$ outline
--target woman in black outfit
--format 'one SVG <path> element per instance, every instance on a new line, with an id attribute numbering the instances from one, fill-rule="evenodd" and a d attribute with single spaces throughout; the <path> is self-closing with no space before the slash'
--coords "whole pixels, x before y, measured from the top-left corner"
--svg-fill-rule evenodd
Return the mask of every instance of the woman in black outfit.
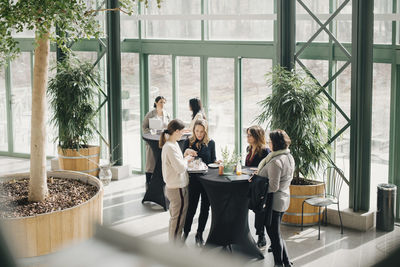
<path id="1" fill-rule="evenodd" d="M 195 238 L 196 245 L 201 247 L 205 244 L 202 236 L 208 217 L 210 204 L 207 195 L 196 174 L 190 174 L 189 179 L 189 204 L 184 229 L 184 237 L 185 241 L 189 234 L 194 216 L 196 212 L 200 196 L 201 196 L 201 206 L 197 231 Z M 214 163 L 216 159 L 215 148 L 215 142 L 209 139 L 207 131 L 207 124 L 205 120 L 197 120 L 194 124 L 192 136 L 184 142 L 184 156 L 190 155 L 196 157 L 200 157 L 205 164 Z"/>
<path id="2" fill-rule="evenodd" d="M 270 150 L 267 148 L 266 144 L 265 131 L 259 126 L 255 125 L 248 128 L 247 131 L 247 141 L 249 145 L 247 148 L 248 155 L 247 153 L 246 159 L 245 166 L 252 167 L 257 167 L 261 160 L 265 158 L 269 154 Z M 255 223 L 256 233 L 258 236 L 257 247 L 262 250 L 266 248 L 266 242 L 264 228 L 264 224 L 265 212 L 263 211 L 261 212 L 255 212 Z"/>

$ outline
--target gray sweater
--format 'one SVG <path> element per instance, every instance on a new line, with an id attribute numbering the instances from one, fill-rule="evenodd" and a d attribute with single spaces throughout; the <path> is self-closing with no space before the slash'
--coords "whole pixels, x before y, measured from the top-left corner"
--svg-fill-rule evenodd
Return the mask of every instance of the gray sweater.
<path id="1" fill-rule="evenodd" d="M 265 165 L 259 170 L 258 175 L 269 178 L 269 185 L 268 192 L 274 192 L 273 199 L 273 204 L 272 208 L 274 211 L 283 212 L 287 210 L 289 206 L 290 202 L 290 191 L 289 187 L 292 179 L 295 166 L 294 159 L 290 153 L 277 155 L 273 158 Z"/>

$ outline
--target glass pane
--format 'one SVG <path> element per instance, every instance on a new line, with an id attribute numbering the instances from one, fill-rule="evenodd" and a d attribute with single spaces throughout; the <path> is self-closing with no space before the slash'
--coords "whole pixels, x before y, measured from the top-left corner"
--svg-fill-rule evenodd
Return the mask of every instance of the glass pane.
<path id="1" fill-rule="evenodd" d="M 23 52 L 16 60 L 11 63 L 11 92 L 13 129 L 13 142 L 14 152 L 23 153 L 30 153 L 30 139 L 31 117 L 31 57 L 29 52 Z"/>
<path id="2" fill-rule="evenodd" d="M 324 85 L 328 80 L 328 75 L 329 67 L 328 69 L 329 62 L 326 60 L 310 60 L 300 59 L 303 64 L 311 73 L 321 85 Z M 296 68 L 299 69 L 303 69 L 297 64 L 296 63 Z"/>
<path id="3" fill-rule="evenodd" d="M 352 22 L 350 21 L 337 21 L 337 34 L 336 36 L 339 42 L 351 43 L 352 33 Z"/>
<path id="4" fill-rule="evenodd" d="M 301 17 L 297 16 L 296 21 L 296 40 L 300 42 L 305 42 L 309 40 L 320 27 L 318 23 L 312 18 L 304 8 L 304 7 L 297 2 L 296 5 L 296 14 L 301 14 Z M 303 2 L 306 6 L 314 15 L 323 14 L 329 14 L 329 0 L 307 0 Z M 326 42 L 329 40 L 329 36 L 323 31 L 312 41 L 315 42 Z M 323 24 L 325 20 L 320 19 Z"/>
<path id="5" fill-rule="evenodd" d="M 382 21 L 374 20 L 374 31 L 373 35 L 374 39 L 374 43 L 389 44 L 391 44 L 392 40 L 392 21 Z M 391 14 L 393 9 L 393 0 L 382 0 L 378 1 L 374 1 L 374 14 Z"/>
<path id="6" fill-rule="evenodd" d="M 0 70 L 0 151 L 8 151 L 7 124 L 7 108 L 6 93 L 5 78 L 5 74 L 4 67 L 1 67 Z"/>
<path id="7" fill-rule="evenodd" d="M 209 40 L 257 40 L 272 41 L 274 38 L 274 20 L 211 20 L 209 23 Z M 254 14 L 274 14 L 274 0 L 262 1 L 243 1 L 235 0 L 237 1 L 221 0 L 210 0 L 209 7 L 209 14 L 223 15 Z"/>
<path id="8" fill-rule="evenodd" d="M 47 136 L 46 155 L 51 156 L 56 156 L 57 154 L 57 147 L 58 143 L 55 140 L 58 135 L 58 131 L 50 122 L 50 120 L 52 116 L 53 111 L 50 106 L 51 105 L 47 104 L 47 111 L 46 115 L 47 127 L 46 126 Z M 56 69 L 53 67 L 56 66 L 56 54 L 55 52 L 51 52 L 49 56 L 49 74 L 48 72 L 49 79 L 56 74 Z M 50 103 L 48 97 L 47 103 Z"/>
<path id="9" fill-rule="evenodd" d="M 376 198 L 374 196 L 377 184 L 382 183 L 388 183 L 389 146 L 390 124 L 390 104 L 391 82 L 391 64 L 383 64 L 373 63 L 373 94 L 372 113 L 371 158 L 371 207 L 376 207 Z"/>
<path id="10" fill-rule="evenodd" d="M 137 16 L 137 3 L 136 0 L 133 4 L 135 7 L 133 16 L 129 16 L 126 14 L 122 12 L 120 12 L 120 27 L 121 41 L 125 38 L 138 38 L 138 22 L 135 17 L 136 14 Z"/>
<path id="11" fill-rule="evenodd" d="M 166 111 L 172 115 L 172 108 L 173 103 L 172 94 L 172 63 L 171 56 L 157 55 L 149 55 L 149 84 L 150 88 L 149 97 L 149 109 L 152 110 L 155 98 L 160 95 L 165 97 L 167 102 L 164 107 Z"/>
<path id="12" fill-rule="evenodd" d="M 164 39 L 162 38 L 177 39 L 201 39 L 201 24 L 200 20 L 166 20 L 161 19 L 159 20 L 145 20 L 143 23 L 143 38 L 157 38 Z M 201 14 L 201 0 L 168 0 L 161 3 L 162 7 L 158 9 L 156 1 L 149 1 L 149 7 L 145 8 L 143 4 L 142 14 L 153 15 L 180 15 Z"/>
<path id="13" fill-rule="evenodd" d="M 246 153 L 246 149 L 248 145 L 247 141 L 247 136 L 246 129 L 252 125 L 258 124 L 253 121 L 260 112 L 260 107 L 257 103 L 272 93 L 272 90 L 266 86 L 266 83 L 264 75 L 272 69 L 272 60 L 268 59 L 246 59 L 248 58 L 242 60 L 242 124 L 243 128 L 241 132 L 242 132 L 242 162 L 245 162 Z M 260 125 L 264 128 L 267 125 Z"/>
<path id="14" fill-rule="evenodd" d="M 227 146 L 232 152 L 235 146 L 234 124 L 235 122 L 234 83 L 234 59 L 210 58 L 208 61 L 208 86 L 209 90 L 208 97 L 209 105 L 208 112 L 209 130 L 210 136 L 216 143 L 216 150 L 217 158 L 221 160 L 221 148 Z"/>
<path id="15" fill-rule="evenodd" d="M 351 88 L 351 68 L 349 65 L 338 77 L 336 80 L 336 102 L 350 119 Z M 334 143 L 335 153 L 335 162 L 338 167 L 343 171 L 345 176 L 349 179 L 349 168 L 350 164 L 349 160 L 350 156 L 350 128 L 349 127 L 342 135 L 338 137 Z M 348 207 L 349 197 L 349 188 L 347 184 L 343 184 L 342 189 L 340 196 L 340 205 L 345 208 Z M 342 116 L 338 110 L 336 110 L 336 129 L 335 133 L 348 123 L 346 119 Z M 342 61 L 337 62 L 337 70 L 346 63 Z"/>
<path id="16" fill-rule="evenodd" d="M 200 98 L 200 58 L 196 57 L 177 57 L 177 78 L 178 84 L 177 88 L 178 94 L 178 102 L 177 117 L 185 122 L 185 124 L 190 124 L 191 118 L 192 120 L 191 113 L 189 109 L 189 99 L 196 97 Z"/>
<path id="17" fill-rule="evenodd" d="M 140 100 L 139 77 L 139 55 L 131 53 L 123 53 L 121 56 L 121 67 L 122 89 L 122 116 L 123 138 L 123 152 L 124 164 L 128 164 L 135 169 L 141 169 L 141 135 L 140 112 Z"/>
<path id="18" fill-rule="evenodd" d="M 385 44 L 391 44 L 392 40 L 392 22 L 390 21 L 374 21 L 374 34 L 373 32 L 374 43 Z"/>

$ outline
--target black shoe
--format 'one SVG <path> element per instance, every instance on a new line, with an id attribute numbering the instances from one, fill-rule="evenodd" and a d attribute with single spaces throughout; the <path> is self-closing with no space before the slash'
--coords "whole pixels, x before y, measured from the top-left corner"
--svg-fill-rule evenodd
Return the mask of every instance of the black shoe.
<path id="1" fill-rule="evenodd" d="M 268 251 L 269 253 L 273 251 L 272 248 L 272 246 L 269 246 Z"/>
<path id="2" fill-rule="evenodd" d="M 260 235 L 258 236 L 257 247 L 261 250 L 265 250 L 266 244 L 266 242 L 265 235 Z"/>
<path id="3" fill-rule="evenodd" d="M 293 266 L 293 262 L 287 262 L 289 263 L 284 263 L 284 266 L 287 267 Z"/>
<path id="4" fill-rule="evenodd" d="M 204 245 L 204 241 L 202 235 L 202 233 L 197 233 L 195 236 L 195 240 L 196 246 L 201 247 L 205 246 Z"/>

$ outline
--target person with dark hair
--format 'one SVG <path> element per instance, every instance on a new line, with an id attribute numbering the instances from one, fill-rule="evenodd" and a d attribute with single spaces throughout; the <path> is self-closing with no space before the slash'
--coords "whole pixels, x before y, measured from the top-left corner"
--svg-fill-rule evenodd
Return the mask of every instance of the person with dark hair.
<path id="1" fill-rule="evenodd" d="M 181 150 L 177 141 L 180 140 L 183 134 L 184 125 L 182 121 L 175 119 L 169 123 L 167 128 L 162 133 L 160 137 L 159 146 L 162 150 L 161 155 L 163 179 L 165 183 L 165 194 L 170 202 L 169 209 L 170 213 L 169 230 L 169 240 L 172 242 L 180 242 L 182 239 L 182 230 L 184 226 L 188 204 L 188 186 L 189 180 L 187 170 L 188 162 L 193 160 L 193 157 L 189 155 L 184 158 Z"/>
<path id="2" fill-rule="evenodd" d="M 248 141 L 247 154 L 245 164 L 245 166 L 252 167 L 257 167 L 261 160 L 267 156 L 270 152 L 269 148 L 267 148 L 266 143 L 265 132 L 259 125 L 255 125 L 247 128 L 247 143 Z M 264 224 L 266 214 L 263 210 L 259 212 L 255 212 L 255 223 L 256 233 L 258 237 L 257 245 L 259 249 L 264 250 L 266 246 L 266 241 L 264 228 Z"/>
<path id="3" fill-rule="evenodd" d="M 270 225 L 265 225 L 268 235 L 271 241 L 271 245 L 275 263 L 275 266 L 291 266 L 292 264 L 289 259 L 286 245 L 284 240 L 281 235 L 280 226 L 283 214 L 288 209 L 290 202 L 290 192 L 289 187 L 292 180 L 295 167 L 294 159 L 290 152 L 289 148 L 291 141 L 289 137 L 284 130 L 277 129 L 269 133 L 269 145 L 272 152 L 265 158 L 261 161 L 258 167 L 258 175 L 269 179 L 268 193 L 273 193 L 272 210 L 272 219 Z"/>
<path id="4" fill-rule="evenodd" d="M 162 96 L 156 96 L 154 103 L 154 109 L 148 112 L 145 116 L 142 125 L 142 129 L 143 133 L 150 133 L 149 122 L 149 118 L 156 118 L 160 119 L 165 128 L 171 119 L 170 115 L 164 108 L 165 102 L 166 104 L 166 99 Z M 146 190 L 150 182 L 155 166 L 155 159 L 152 151 L 149 145 L 146 142 L 146 164 L 145 168 L 146 178 Z"/>
<path id="5" fill-rule="evenodd" d="M 200 182 L 197 174 L 189 174 L 189 205 L 184 228 L 184 239 L 185 241 L 190 232 L 194 216 L 196 212 L 199 200 L 201 195 L 201 205 L 197 231 L 195 238 L 196 245 L 200 247 L 204 246 L 203 233 L 208 217 L 210 204 L 206 193 L 201 183 Z M 204 120 L 197 120 L 194 124 L 192 136 L 185 141 L 184 146 L 184 155 L 190 155 L 196 157 L 200 157 L 204 163 L 208 164 L 216 161 L 215 143 L 208 135 L 207 122 Z"/>
<path id="6" fill-rule="evenodd" d="M 192 112 L 192 118 L 191 122 L 189 126 L 189 132 L 192 132 L 193 130 L 194 125 L 197 120 L 206 120 L 206 117 L 202 109 L 202 107 L 201 100 L 198 98 L 193 98 L 189 100 L 189 107 Z"/>

